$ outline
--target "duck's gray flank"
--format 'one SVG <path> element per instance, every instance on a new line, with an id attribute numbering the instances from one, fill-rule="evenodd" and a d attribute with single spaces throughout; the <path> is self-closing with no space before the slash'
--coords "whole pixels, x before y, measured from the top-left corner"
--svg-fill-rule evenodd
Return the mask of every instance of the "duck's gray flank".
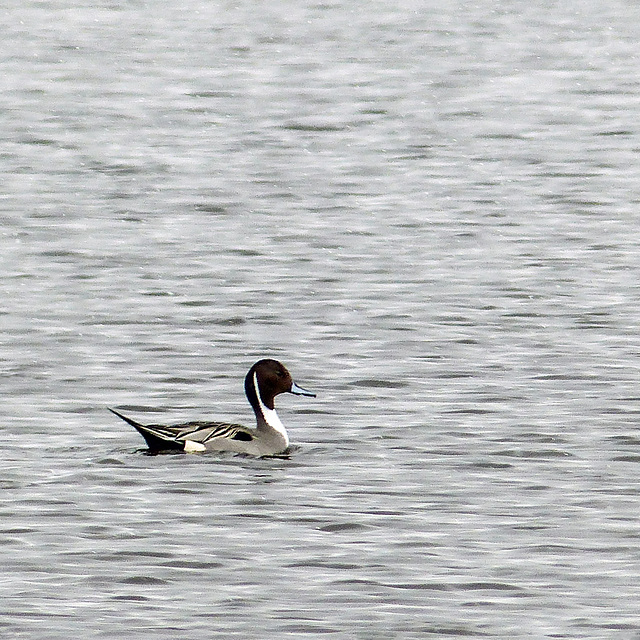
<path id="1" fill-rule="evenodd" d="M 256 429 L 237 424 L 221 422 L 197 421 L 167 426 L 163 425 L 144 425 L 113 409 L 109 410 L 131 425 L 142 435 L 151 451 L 180 450 L 189 452 L 202 451 L 230 451 L 260 456 L 282 454 L 289 446 L 288 434 L 275 409 L 274 402 L 275 396 L 286 392 L 314 397 L 314 394 L 298 386 L 293 380 L 286 367 L 276 360 L 264 359 L 254 363 L 245 378 L 245 392 L 256 416 Z"/>

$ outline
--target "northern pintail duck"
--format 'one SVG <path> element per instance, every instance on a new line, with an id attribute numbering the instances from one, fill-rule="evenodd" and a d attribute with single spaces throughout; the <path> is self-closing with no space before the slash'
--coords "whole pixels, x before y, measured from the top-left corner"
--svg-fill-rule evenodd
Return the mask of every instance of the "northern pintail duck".
<path id="1" fill-rule="evenodd" d="M 256 415 L 257 427 L 253 429 L 237 424 L 218 422 L 196 421 L 168 426 L 158 425 L 143 425 L 110 408 L 110 411 L 134 427 L 144 438 L 150 450 L 154 452 L 165 450 L 181 450 L 186 452 L 227 451 L 258 456 L 276 455 L 285 452 L 289 445 L 288 435 L 276 412 L 274 405 L 275 396 L 285 392 L 300 395 L 315 397 L 314 394 L 299 387 L 293 380 L 287 369 L 278 361 L 271 359 L 264 359 L 254 363 L 245 378 L 245 393 Z"/>

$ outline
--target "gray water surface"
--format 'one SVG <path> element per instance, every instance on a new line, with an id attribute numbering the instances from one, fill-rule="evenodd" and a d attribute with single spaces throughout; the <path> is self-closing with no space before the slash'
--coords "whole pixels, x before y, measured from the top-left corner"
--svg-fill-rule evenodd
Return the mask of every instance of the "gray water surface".
<path id="1" fill-rule="evenodd" d="M 68 638 L 243 639 L 329 637 L 365 640 L 437 637 L 640 639 L 639 231 L 640 5 L 630 2 L 298 2 L 27 2 L 4 3 L 0 51 L 1 381 L 2 463 L 0 473 L 0 636 L 41 640 Z M 141 436 L 105 409 L 116 405 L 140 420 L 228 419 L 252 424 L 241 381 L 255 359 L 278 357 L 317 399 L 282 396 L 277 407 L 294 445 L 291 458 L 262 460 L 222 455 L 144 455 Z"/>

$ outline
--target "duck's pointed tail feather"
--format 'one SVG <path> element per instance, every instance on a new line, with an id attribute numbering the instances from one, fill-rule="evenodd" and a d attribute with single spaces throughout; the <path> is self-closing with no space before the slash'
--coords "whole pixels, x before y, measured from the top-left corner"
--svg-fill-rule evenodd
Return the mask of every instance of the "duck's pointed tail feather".
<path id="1" fill-rule="evenodd" d="M 142 436 L 145 440 L 149 449 L 153 451 L 174 450 L 184 450 L 184 442 L 176 442 L 175 435 L 158 425 L 143 425 L 111 408 L 107 407 L 111 412 L 135 428 Z"/>
<path id="2" fill-rule="evenodd" d="M 108 410 L 129 424 L 135 428 L 143 427 L 144 426 L 130 418 L 109 407 L 107 407 Z"/>

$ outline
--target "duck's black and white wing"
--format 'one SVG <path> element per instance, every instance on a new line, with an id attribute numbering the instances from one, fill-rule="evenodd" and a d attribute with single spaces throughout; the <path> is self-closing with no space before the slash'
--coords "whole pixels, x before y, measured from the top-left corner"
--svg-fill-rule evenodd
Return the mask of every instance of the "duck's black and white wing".
<path id="1" fill-rule="evenodd" d="M 135 428 L 144 438 L 149 448 L 154 451 L 168 450 L 203 451 L 217 441 L 231 440 L 250 441 L 254 438 L 249 430 L 241 425 L 218 422 L 197 421 L 168 426 L 162 425 L 144 425 L 110 408 L 110 411 Z"/>
<path id="2" fill-rule="evenodd" d="M 215 422 L 197 421 L 171 427 L 180 430 L 176 436 L 176 440 L 182 442 L 189 441 L 206 445 L 217 440 L 231 440 L 250 441 L 254 438 L 247 428 L 241 425 L 221 422 Z"/>

